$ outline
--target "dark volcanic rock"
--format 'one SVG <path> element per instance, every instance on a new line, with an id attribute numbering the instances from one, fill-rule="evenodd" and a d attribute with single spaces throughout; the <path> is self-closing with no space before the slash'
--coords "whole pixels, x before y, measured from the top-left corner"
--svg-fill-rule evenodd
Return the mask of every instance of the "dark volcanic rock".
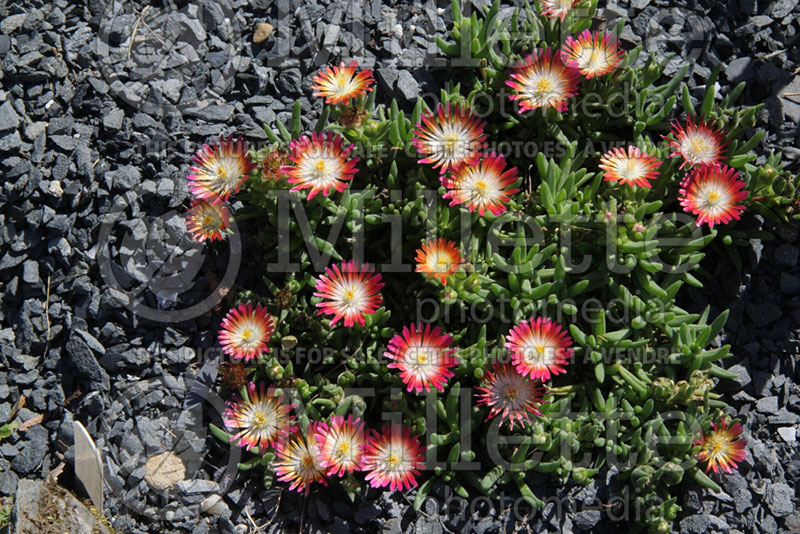
<path id="1" fill-rule="evenodd" d="M 102 368 L 89 347 L 84 340 L 74 334 L 67 342 L 65 346 L 66 350 L 71 362 L 75 368 L 77 375 L 91 380 L 94 385 L 106 392 L 110 387 L 110 379 L 106 371 Z"/>

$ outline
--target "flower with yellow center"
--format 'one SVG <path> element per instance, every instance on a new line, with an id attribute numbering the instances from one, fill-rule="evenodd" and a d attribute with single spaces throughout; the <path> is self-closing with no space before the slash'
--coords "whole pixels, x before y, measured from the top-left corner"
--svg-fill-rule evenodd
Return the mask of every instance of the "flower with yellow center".
<path id="1" fill-rule="evenodd" d="M 741 204 L 747 197 L 748 191 L 744 190 L 745 184 L 739 177 L 739 172 L 725 165 L 704 165 L 694 168 L 683 182 L 679 191 L 679 202 L 685 211 L 698 216 L 697 227 L 705 223 L 712 228 L 717 224 L 726 224 L 734 219 L 739 220 L 741 212 L 746 208 Z"/>
<path id="2" fill-rule="evenodd" d="M 378 434 L 374 432 L 366 442 L 364 458 L 364 469 L 367 473 L 366 478 L 372 487 L 378 488 L 388 486 L 391 491 L 411 489 L 417 485 L 416 477 L 423 466 L 425 447 L 420 445 L 418 436 L 412 435 L 410 427 L 396 425 L 385 425 Z"/>
<path id="3" fill-rule="evenodd" d="M 291 142 L 289 146 L 291 165 L 283 165 L 280 170 L 287 175 L 289 184 L 295 184 L 291 191 L 309 190 L 308 201 L 320 193 L 327 198 L 332 190 L 340 192 L 344 191 L 357 172 L 356 165 L 360 158 L 351 156 L 355 145 L 344 146 L 344 138 L 329 131 L 322 134 L 314 132 L 311 137 L 304 136 Z"/>
<path id="4" fill-rule="evenodd" d="M 495 153 L 485 154 L 478 165 L 463 167 L 444 180 L 444 184 L 447 190 L 442 197 L 450 200 L 450 206 L 462 204 L 471 212 L 477 211 L 482 217 L 487 211 L 497 216 L 507 210 L 506 203 L 510 201 L 510 195 L 517 193 L 519 189 L 512 186 L 517 182 L 518 172 L 516 167 L 506 169 L 506 163 L 504 157 Z"/>
<path id="5" fill-rule="evenodd" d="M 516 92 L 509 96 L 510 100 L 518 102 L 521 113 L 534 109 L 551 107 L 559 111 L 565 111 L 568 106 L 568 99 L 577 94 L 578 84 L 580 74 L 578 70 L 572 66 L 565 64 L 567 61 L 565 53 L 559 50 L 553 52 L 550 48 L 537 49 L 532 55 L 527 55 L 514 67 L 509 75 L 511 79 L 505 83 Z"/>
<path id="6" fill-rule="evenodd" d="M 319 445 L 316 440 L 317 427 L 323 423 L 311 422 L 305 435 L 297 430 L 283 439 L 276 446 L 276 458 L 272 466 L 279 481 L 290 483 L 289 489 L 309 495 L 311 483 L 317 482 L 327 485 L 324 468 L 321 462 Z"/>
<path id="7" fill-rule="evenodd" d="M 320 447 L 320 461 L 326 472 L 327 476 L 337 475 L 341 478 L 345 475 L 362 469 L 365 434 L 365 426 L 361 419 L 349 415 L 346 420 L 343 416 L 333 416 L 329 424 L 321 424 L 317 427 L 315 437 Z"/>
<path id="8" fill-rule="evenodd" d="M 333 315 L 330 325 L 334 326 L 340 319 L 344 319 L 344 326 L 349 327 L 357 323 L 363 326 L 365 322 L 365 315 L 373 314 L 383 302 L 383 298 L 379 292 L 383 285 L 380 274 L 374 274 L 369 265 L 359 266 L 352 260 L 326 269 L 325 274 L 318 278 L 315 285 L 316 289 L 313 296 L 324 299 L 315 305 L 319 308 L 318 314 Z"/>
<path id="9" fill-rule="evenodd" d="M 577 69 L 588 79 L 610 73 L 620 64 L 624 56 L 624 52 L 620 49 L 619 42 L 612 35 L 602 32 L 592 32 L 585 30 L 575 39 L 568 36 L 563 47 L 567 64 L 572 67 Z"/>
<path id="10" fill-rule="evenodd" d="M 439 105 L 434 113 L 426 113 L 420 118 L 420 122 L 415 125 L 412 141 L 418 153 L 425 156 L 418 162 L 431 164 L 443 174 L 449 170 L 456 170 L 466 165 L 471 165 L 477 162 L 479 158 L 479 152 L 484 146 L 485 137 L 483 130 L 485 124 L 472 114 L 468 107 L 447 103 L 446 106 Z"/>
<path id="11" fill-rule="evenodd" d="M 741 424 L 737 422 L 729 428 L 725 419 L 721 419 L 718 425 L 712 422 L 710 431 L 701 433 L 701 437 L 694 441 L 693 445 L 701 448 L 695 455 L 698 460 L 707 462 L 706 471 L 712 470 L 717 473 L 721 470 L 727 473 L 731 473 L 738 467 L 737 463 L 743 461 L 748 453 L 745 449 L 746 441 L 740 437 L 743 431 Z"/>
<path id="12" fill-rule="evenodd" d="M 374 82 L 371 69 L 364 69 L 356 73 L 358 63 L 354 60 L 346 67 L 343 61 L 337 66 L 328 66 L 313 77 L 314 84 L 310 87 L 315 90 L 312 96 L 321 96 L 326 98 L 325 103 L 334 105 L 343 104 L 347 105 L 352 100 L 373 90 L 371 86 Z"/>
<path id="13" fill-rule="evenodd" d="M 280 398 L 276 397 L 272 388 L 266 390 L 266 386 L 263 382 L 257 387 L 255 383 L 251 382 L 247 384 L 246 392 L 242 397 L 226 403 L 228 407 L 222 414 L 224 424 L 226 428 L 233 432 L 238 431 L 232 437 L 231 442 L 248 449 L 257 448 L 263 454 L 268 447 L 274 445 L 282 435 L 291 429 L 293 418 L 291 411 L 292 406 L 281 402 Z"/>
<path id="14" fill-rule="evenodd" d="M 443 334 L 438 326 L 431 329 L 430 324 L 426 324 L 424 329 L 418 329 L 416 324 L 412 324 L 403 328 L 402 333 L 394 336 L 389 342 L 384 357 L 394 361 L 386 366 L 391 369 L 399 369 L 400 377 L 409 392 L 414 391 L 418 393 L 423 390 L 430 391 L 432 387 L 443 392 L 446 381 L 454 375 L 450 369 L 458 364 L 458 360 L 454 356 L 455 348 L 450 348 L 452 337 L 448 334 Z"/>
<path id="15" fill-rule="evenodd" d="M 186 226 L 193 238 L 199 242 L 221 240 L 225 238 L 230 228 L 230 213 L 226 205 L 218 198 L 210 198 L 208 199 L 198 199 L 194 200 L 186 216 Z"/>
<path id="16" fill-rule="evenodd" d="M 724 140 L 724 133 L 720 130 L 716 129 L 702 118 L 696 121 L 693 117 L 689 117 L 685 127 L 676 120 L 671 125 L 672 138 L 664 137 L 667 143 L 671 145 L 673 150 L 669 157 L 682 157 L 684 161 L 679 168 L 690 167 L 701 165 L 716 165 L 724 159 L 723 150 L 727 144 Z"/>
<path id="17" fill-rule="evenodd" d="M 548 380 L 551 376 L 565 372 L 565 367 L 569 362 L 573 351 L 569 348 L 573 342 L 560 325 L 548 319 L 540 317 L 530 319 L 515 326 L 506 337 L 505 347 L 511 352 L 512 362 L 518 372 L 533 379 Z"/>
<path id="18" fill-rule="evenodd" d="M 241 138 L 234 140 L 232 136 L 222 137 L 210 146 L 204 145 L 193 158 L 194 165 L 189 168 L 191 172 L 188 176 L 190 192 L 198 199 L 211 199 L 218 198 L 224 201 L 233 193 L 238 192 L 250 172 L 258 166 L 249 156 L 247 143 Z"/>
<path id="19" fill-rule="evenodd" d="M 254 308 L 252 304 L 242 304 L 237 308 L 231 309 L 222 322 L 218 337 L 225 353 L 230 355 L 235 359 L 243 359 L 249 361 L 270 350 L 267 345 L 274 331 L 275 325 L 275 318 L 269 315 L 265 309 L 259 305 Z"/>
<path id="20" fill-rule="evenodd" d="M 424 242 L 416 252 L 416 272 L 424 273 L 431 278 L 438 279 L 442 284 L 446 284 L 448 277 L 453 273 L 457 272 L 464 260 L 454 242 L 440 238 L 432 242 Z"/>
<path id="21" fill-rule="evenodd" d="M 661 163 L 658 159 L 643 152 L 636 147 L 630 146 L 626 149 L 614 148 L 605 154 L 600 160 L 599 168 L 605 171 L 604 176 L 605 181 L 618 182 L 627 185 L 647 188 L 651 187 L 650 181 L 657 178 L 659 174 L 657 170 Z"/>

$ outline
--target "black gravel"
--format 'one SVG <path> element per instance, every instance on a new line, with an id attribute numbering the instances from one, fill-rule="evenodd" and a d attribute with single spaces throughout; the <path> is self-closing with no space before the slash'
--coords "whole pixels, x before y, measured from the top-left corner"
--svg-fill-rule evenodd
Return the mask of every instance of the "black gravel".
<path id="1" fill-rule="evenodd" d="M 382 100 L 412 101 L 421 93 L 438 93 L 445 72 L 428 66 L 439 56 L 433 41 L 450 24 L 449 2 L 214 0 L 178 2 L 173 9 L 104 0 L 11 1 L 0 4 L 0 224 L 0 421 L 5 421 L 21 394 L 28 399 L 18 418 L 23 421 L 43 413 L 45 422 L 0 443 L 0 495 L 14 495 L 18 478 L 41 478 L 64 460 L 70 481 L 74 419 L 83 422 L 105 454 L 108 486 L 106 512 L 119 533 L 247 532 L 248 514 L 269 533 L 297 528 L 302 516 L 312 532 L 477 532 L 605 532 L 624 528 L 591 504 L 617 493 L 616 473 L 610 471 L 587 487 L 555 487 L 544 476 L 534 490 L 567 503 L 562 514 L 554 501 L 531 515 L 483 505 L 463 512 L 441 485 L 418 515 L 401 496 L 371 490 L 364 500 L 351 504 L 325 491 L 313 494 L 304 508 L 300 496 L 264 489 L 256 478 L 235 477 L 239 452 L 220 445 L 206 430 L 209 421 L 219 423 L 221 400 L 208 392 L 219 355 L 214 349 L 213 288 L 230 270 L 242 285 L 259 270 L 248 263 L 235 269 L 236 252 L 208 253 L 185 237 L 180 215 L 188 203 L 185 166 L 198 145 L 221 133 L 238 132 L 255 144 L 266 140 L 260 124 L 284 118 L 298 99 L 308 122 L 322 109 L 306 89 L 321 64 L 351 57 L 374 69 Z M 731 392 L 731 412 L 745 423 L 749 458 L 735 475 L 720 478 L 723 491 L 715 494 L 689 487 L 682 497 L 683 515 L 676 524 L 681 533 L 800 532 L 796 481 L 800 475 L 797 435 L 800 418 L 797 359 L 800 352 L 800 280 L 798 227 L 764 225 L 776 239 L 753 240 L 742 272 L 715 272 L 714 282 L 690 296 L 697 307 L 733 308 L 718 343 L 731 343 L 734 355 L 727 363 L 739 378 L 721 383 L 720 390 Z M 607 22 L 623 16 L 633 22 L 621 37 L 628 48 L 640 44 L 655 56 L 677 53 L 668 74 L 689 60 L 692 96 L 702 95 L 709 72 L 721 65 L 720 90 L 724 93 L 741 81 L 749 82 L 742 99 L 748 104 L 764 104 L 757 121 L 769 132 L 757 149 L 761 157 L 778 150 L 796 173 L 800 168 L 800 98 L 781 95 L 800 92 L 800 5 L 797 0 L 702 0 L 635 0 L 602 8 Z M 167 449 L 181 456 L 194 483 L 160 494 L 145 479 L 145 459 Z M 220 518 L 197 514 L 198 505 L 211 494 L 223 494 L 228 512 Z M 262 21 L 274 25 L 276 33 L 261 45 L 252 43 L 253 28 Z"/>

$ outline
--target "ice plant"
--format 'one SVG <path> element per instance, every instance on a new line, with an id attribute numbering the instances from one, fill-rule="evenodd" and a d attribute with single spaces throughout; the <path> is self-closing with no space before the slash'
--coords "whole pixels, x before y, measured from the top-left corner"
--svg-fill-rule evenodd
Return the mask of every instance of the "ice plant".
<path id="1" fill-rule="evenodd" d="M 658 159 L 643 152 L 635 146 L 628 146 L 627 149 L 614 148 L 604 154 L 600 160 L 599 168 L 605 171 L 603 175 L 605 181 L 619 182 L 627 185 L 648 188 L 652 187 L 650 181 L 656 178 L 659 174 L 657 170 L 661 163 Z"/>
<path id="2" fill-rule="evenodd" d="M 231 309 L 221 323 L 221 328 L 218 335 L 219 340 L 224 352 L 236 359 L 244 359 L 246 362 L 258 357 L 261 353 L 270 351 L 267 345 L 275 329 L 274 318 L 267 313 L 266 309 L 258 305 L 254 308 L 252 304 L 240 304 L 237 308 Z"/>
<path id="3" fill-rule="evenodd" d="M 380 274 L 374 274 L 373 270 L 367 265 L 359 266 L 353 259 L 341 264 L 326 268 L 325 273 L 316 280 L 314 296 L 324 299 L 315 305 L 319 308 L 318 314 L 333 315 L 330 326 L 334 326 L 338 321 L 343 319 L 344 326 L 349 327 L 355 324 L 365 325 L 365 315 L 373 314 L 384 300 L 379 292 L 383 285 Z"/>
<path id="4" fill-rule="evenodd" d="M 585 29 L 575 40 L 572 36 L 567 37 L 563 49 L 566 61 L 569 66 L 576 68 L 588 79 L 610 73 L 620 64 L 624 56 L 624 51 L 620 49 L 618 40 L 611 35 L 603 32 L 591 32 Z"/>
<path id="5" fill-rule="evenodd" d="M 337 476 L 342 477 L 347 474 L 362 470 L 363 466 L 363 453 L 365 437 L 365 426 L 361 419 L 349 415 L 346 420 L 343 416 L 333 416 L 329 424 L 321 424 L 316 427 L 315 437 L 318 443 L 320 452 L 320 463 L 326 471 L 327 476 Z"/>
<path id="6" fill-rule="evenodd" d="M 505 204 L 510 200 L 510 195 L 517 193 L 520 189 L 512 187 L 517 179 L 518 170 L 515 166 L 507 170 L 504 156 L 495 153 L 491 153 L 484 156 L 477 165 L 463 167 L 454 172 L 452 176 L 444 180 L 444 184 L 448 190 L 442 197 L 450 200 L 450 206 L 463 204 L 472 212 L 477 210 L 481 217 L 487 211 L 497 215 L 507 210 Z"/>
<path id="7" fill-rule="evenodd" d="M 248 173 L 255 169 L 257 165 L 249 156 L 247 143 L 241 138 L 234 140 L 232 136 L 223 137 L 210 146 L 206 144 L 193 157 L 194 165 L 189 168 L 191 172 L 188 176 L 190 192 L 197 198 L 213 198 L 218 197 L 226 201 L 232 193 L 238 192 L 242 185 L 248 179 Z"/>
<path id="8" fill-rule="evenodd" d="M 532 318 L 513 327 L 506 337 L 505 347 L 511 351 L 511 360 L 518 372 L 524 376 L 545 381 L 553 375 L 564 373 L 572 353 L 571 346 L 572 340 L 560 325 L 549 319 L 540 317 L 536 319 Z"/>
<path id="9" fill-rule="evenodd" d="M 432 242 L 424 242 L 416 252 L 416 272 L 424 273 L 432 278 L 437 278 L 442 284 L 446 284 L 447 279 L 449 275 L 455 273 L 464 260 L 454 242 L 440 238 Z"/>
<path id="10" fill-rule="evenodd" d="M 389 486 L 391 491 L 411 489 L 417 485 L 416 477 L 423 466 L 425 447 L 420 445 L 419 438 L 411 433 L 411 429 L 405 426 L 391 425 L 384 425 L 380 433 L 372 433 L 365 445 L 364 470 L 368 472 L 365 478 L 375 488 Z"/>
<path id="11" fill-rule="evenodd" d="M 711 228 L 716 224 L 726 224 L 733 219 L 740 220 L 741 213 L 745 208 L 741 203 L 747 198 L 748 191 L 744 190 L 745 184 L 739 177 L 739 172 L 725 165 L 704 165 L 693 169 L 682 183 L 679 192 L 679 201 L 685 212 L 699 216 L 696 223 L 698 227 L 705 223 Z"/>
<path id="12" fill-rule="evenodd" d="M 577 69 L 565 64 L 565 54 L 559 50 L 553 51 L 546 47 L 526 56 L 512 70 L 509 75 L 512 80 L 507 80 L 506 84 L 517 92 L 508 97 L 513 101 L 518 101 L 521 113 L 533 109 L 551 107 L 559 111 L 565 111 L 568 106 L 568 99 L 577 94 L 580 73 Z"/>
<path id="13" fill-rule="evenodd" d="M 314 84 L 310 87 L 316 91 L 312 95 L 325 97 L 326 104 L 347 104 L 353 99 L 373 90 L 371 86 L 374 82 L 371 70 L 367 69 L 356 72 L 358 64 L 354 59 L 347 67 L 342 61 L 338 66 L 328 66 L 313 77 Z"/>
<path id="14" fill-rule="evenodd" d="M 423 330 L 419 330 L 415 324 L 403 328 L 402 333 L 394 336 L 389 342 L 384 357 L 393 360 L 387 367 L 393 369 L 398 369 L 402 380 L 409 392 L 414 391 L 418 393 L 423 390 L 430 391 L 431 387 L 443 391 L 445 382 L 454 375 L 450 369 L 458 364 L 458 360 L 454 356 L 455 348 L 449 348 L 452 343 L 452 337 L 448 334 L 443 334 L 439 326 L 431 328 L 430 324 L 426 324 Z"/>
<path id="15" fill-rule="evenodd" d="M 421 116 L 421 122 L 416 124 L 413 134 L 412 141 L 417 151 L 426 156 L 418 162 L 430 164 L 439 169 L 442 174 L 449 170 L 456 170 L 465 165 L 474 165 L 480 158 L 479 152 L 483 147 L 486 136 L 482 133 L 486 124 L 473 115 L 468 107 L 449 103 L 445 106 L 439 105 L 434 113 L 428 113 Z"/>
<path id="16" fill-rule="evenodd" d="M 671 132 L 674 138 L 664 137 L 674 150 L 670 157 L 682 157 L 684 161 L 679 168 L 690 167 L 698 165 L 713 165 L 719 163 L 723 160 L 723 149 L 728 144 L 724 140 L 724 133 L 720 130 L 716 129 L 702 118 L 697 121 L 693 118 L 688 117 L 685 128 L 677 119 L 671 125 Z"/>
<path id="17" fill-rule="evenodd" d="M 230 225 L 230 213 L 226 205 L 218 198 L 213 197 L 208 199 L 197 199 L 193 200 L 192 204 L 186 215 L 186 226 L 193 238 L 199 242 L 221 240 L 225 238 L 228 232 Z"/>
<path id="18" fill-rule="evenodd" d="M 552 19 L 557 18 L 563 21 L 571 10 L 575 8 L 580 1 L 581 0 L 540 0 L 541 11 L 541 15 L 547 18 L 551 18 Z"/>
<path id="19" fill-rule="evenodd" d="M 291 412 L 292 406 L 281 402 L 280 398 L 276 397 L 272 388 L 267 390 L 264 382 L 257 387 L 254 382 L 248 382 L 247 387 L 247 395 L 243 398 L 234 397 L 234 402 L 226 401 L 228 407 L 222 414 L 223 421 L 227 429 L 238 432 L 232 436 L 231 442 L 248 449 L 258 448 L 262 455 L 269 446 L 273 446 L 282 434 L 290 430 L 293 420 Z"/>
<path id="20" fill-rule="evenodd" d="M 323 466 L 321 462 L 320 449 L 315 437 L 319 423 L 311 422 L 305 434 L 296 431 L 284 437 L 275 447 L 276 457 L 273 463 L 273 468 L 279 481 L 290 483 L 289 489 L 309 495 L 311 483 L 317 482 L 327 485 Z"/>
<path id="21" fill-rule="evenodd" d="M 280 168 L 282 172 L 289 176 L 288 180 L 289 184 L 297 184 L 289 191 L 309 190 L 308 201 L 320 193 L 327 197 L 332 189 L 340 192 L 347 188 L 348 183 L 357 172 L 356 165 L 360 158 L 356 157 L 350 158 L 354 148 L 352 144 L 345 146 L 343 137 L 329 131 L 323 134 L 313 133 L 311 137 L 304 136 L 294 140 L 289 145 L 291 165 L 285 165 Z"/>
<path id="22" fill-rule="evenodd" d="M 747 454 L 745 448 L 747 440 L 740 438 L 743 431 L 741 424 L 737 422 L 729 429 L 725 419 L 721 419 L 718 426 L 712 422 L 710 432 L 701 432 L 701 437 L 694 441 L 693 445 L 701 447 L 695 455 L 698 460 L 707 462 L 706 471 L 713 470 L 716 474 L 720 470 L 730 473 L 738 467 L 737 462 L 743 461 Z"/>
<path id="23" fill-rule="evenodd" d="M 526 421 L 530 421 L 530 414 L 541 416 L 538 406 L 542 403 L 543 390 L 541 383 L 519 373 L 511 363 L 502 364 L 495 362 L 491 370 L 486 370 L 483 386 L 475 388 L 479 391 L 477 405 L 486 405 L 490 409 L 486 421 L 499 415 L 502 423 L 508 419 L 510 430 L 513 430 L 515 421 L 522 425 Z"/>

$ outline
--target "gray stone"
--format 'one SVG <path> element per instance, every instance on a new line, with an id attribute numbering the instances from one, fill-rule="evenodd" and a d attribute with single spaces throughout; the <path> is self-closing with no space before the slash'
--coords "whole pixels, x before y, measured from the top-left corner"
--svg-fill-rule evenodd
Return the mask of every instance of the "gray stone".
<path id="1" fill-rule="evenodd" d="M 779 319 L 782 314 L 781 310 L 777 305 L 769 303 L 762 303 L 760 304 L 754 304 L 747 307 L 747 313 L 754 325 L 754 326 L 759 327 L 765 326 Z"/>
<path id="2" fill-rule="evenodd" d="M 743 57 L 734 59 L 729 63 L 725 71 L 728 79 L 731 83 L 737 83 L 742 81 L 746 81 L 752 78 L 754 74 L 754 70 L 752 66 L 752 58 L 748 57 Z"/>
<path id="3" fill-rule="evenodd" d="M 742 514 L 748 509 L 752 507 L 752 495 L 749 489 L 744 488 L 737 491 L 734 495 L 734 506 L 738 514 Z"/>
<path id="4" fill-rule="evenodd" d="M 779 409 L 777 396 L 770 396 L 759 399 L 756 404 L 756 409 L 760 412 L 769 414 L 773 414 L 777 413 Z"/>
<path id="5" fill-rule="evenodd" d="M 409 72 L 403 69 L 399 74 L 397 81 L 397 85 L 396 90 L 399 95 L 407 101 L 411 102 L 415 101 L 420 94 L 420 87 L 416 78 Z"/>
<path id="6" fill-rule="evenodd" d="M 764 15 L 760 15 L 750 18 L 748 22 L 751 23 L 758 28 L 761 28 L 770 25 L 773 21 L 771 17 Z"/>
<path id="7" fill-rule="evenodd" d="M 194 494 L 218 492 L 220 488 L 218 483 L 214 481 L 202 479 L 195 479 L 197 480 L 185 481 L 181 481 L 177 483 L 178 488 L 187 494 Z"/>
<path id="8" fill-rule="evenodd" d="M 119 130 L 122 128 L 125 115 L 124 111 L 118 108 L 115 108 L 106 114 L 103 118 L 103 125 L 106 129 L 111 130 Z"/>
<path id="9" fill-rule="evenodd" d="M 18 477 L 14 472 L 9 469 L 4 470 L 0 470 L 0 495 L 13 495 L 17 493 Z"/>
<path id="10" fill-rule="evenodd" d="M 6 101 L 4 104 L 0 105 L 0 131 L 7 131 L 16 129 L 20 122 L 20 118 L 16 111 L 12 105 L 11 101 Z"/>
<path id="11" fill-rule="evenodd" d="M 778 0 L 772 4 L 772 6 L 768 13 L 771 16 L 776 19 L 781 19 L 785 17 L 795 9 L 800 1 L 800 0 Z"/>
<path id="12" fill-rule="evenodd" d="M 766 501 L 773 515 L 777 517 L 782 517 L 791 514 L 794 510 L 792 499 L 795 493 L 790 486 L 782 482 L 769 485 L 766 495 Z"/>
<path id="13" fill-rule="evenodd" d="M 720 381 L 720 391 L 735 391 L 743 389 L 746 386 L 751 383 L 752 379 L 747 368 L 740 364 L 736 364 L 727 370 L 737 375 L 737 377 L 733 379 Z"/>
<path id="14" fill-rule="evenodd" d="M 23 281 L 29 284 L 34 285 L 41 285 L 41 281 L 39 273 L 39 265 L 36 261 L 30 260 L 26 260 L 23 264 Z"/>
<path id="15" fill-rule="evenodd" d="M 49 444 L 48 433 L 47 429 L 41 426 L 34 426 L 26 432 L 26 436 L 27 440 L 11 463 L 11 467 L 17 474 L 24 475 L 32 474 L 41 464 L 48 451 Z"/>
<path id="16" fill-rule="evenodd" d="M 43 133 L 45 132 L 48 124 L 47 122 L 39 121 L 30 124 L 26 126 L 24 132 L 26 139 L 32 141 L 39 137 Z"/>
<path id="17" fill-rule="evenodd" d="M 89 379 L 104 391 L 108 391 L 110 387 L 110 380 L 106 371 L 102 368 L 87 344 L 79 336 L 73 335 L 65 345 L 66 350 L 69 357 L 76 370 L 76 374 Z"/>
<path id="18" fill-rule="evenodd" d="M 230 119 L 234 111 L 234 107 L 229 104 L 223 104 L 219 105 L 211 105 L 200 108 L 199 107 L 189 108 L 184 112 L 188 115 L 193 116 L 209 122 L 224 122 Z"/>
<path id="19" fill-rule="evenodd" d="M 796 94 L 800 92 L 800 76 L 795 76 L 792 82 L 787 85 L 783 90 L 782 94 L 788 93 L 792 93 L 794 96 L 783 96 L 779 99 L 782 106 L 784 117 L 796 123 L 800 123 L 800 95 Z"/>
<path id="20" fill-rule="evenodd" d="M 800 293 L 800 277 L 790 274 L 786 272 L 782 272 L 780 279 L 780 290 L 784 293 L 790 295 L 794 295 Z"/>
<path id="21" fill-rule="evenodd" d="M 690 534 L 705 534 L 710 527 L 719 530 L 726 530 L 730 528 L 728 524 L 723 518 L 717 517 L 707 514 L 697 514 L 685 518 L 679 523 L 681 533 Z"/>
<path id="22" fill-rule="evenodd" d="M 297 68 L 291 68 L 283 70 L 278 76 L 276 83 L 277 88 L 281 93 L 289 96 L 298 95 L 298 96 L 303 93 L 302 79 L 301 71 Z"/>
<path id="23" fill-rule="evenodd" d="M 796 442 L 797 436 L 797 431 L 796 427 L 781 427 L 777 429 L 779 435 L 784 441 L 788 443 L 792 443 Z"/>
<path id="24" fill-rule="evenodd" d="M 110 173 L 113 188 L 116 190 L 126 191 L 132 189 L 139 183 L 141 176 L 139 169 L 133 166 L 127 165 L 118 168 Z"/>
<path id="25" fill-rule="evenodd" d="M 800 251 L 796 246 L 789 244 L 782 244 L 776 248 L 774 255 L 774 259 L 777 265 L 783 267 L 793 267 L 797 266 L 798 258 Z"/>
<path id="26" fill-rule="evenodd" d="M 18 29 L 22 26 L 25 20 L 26 14 L 22 13 L 8 16 L 5 16 L 0 24 L 0 32 L 7 35 L 12 33 Z"/>
<path id="27" fill-rule="evenodd" d="M 573 519 L 575 528 L 580 531 L 588 531 L 594 528 L 601 520 L 601 512 L 598 510 L 584 510 L 577 513 Z"/>

